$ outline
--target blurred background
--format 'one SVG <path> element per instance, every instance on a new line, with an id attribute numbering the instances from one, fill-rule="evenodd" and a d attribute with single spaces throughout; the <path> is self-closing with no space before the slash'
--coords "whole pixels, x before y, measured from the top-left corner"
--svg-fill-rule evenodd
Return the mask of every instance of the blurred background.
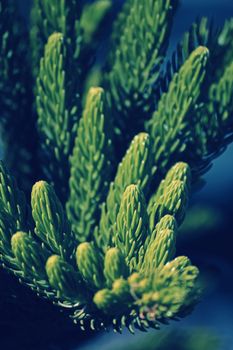
<path id="1" fill-rule="evenodd" d="M 192 314 L 183 320 L 169 326 L 163 326 L 161 331 L 150 331 L 148 335 L 137 332 L 135 335 L 131 335 L 125 330 L 122 335 L 110 333 L 97 335 L 80 344 L 79 334 L 74 331 L 47 342 L 46 346 L 33 345 L 33 349 L 56 350 L 94 349 L 111 350 L 116 349 L 121 350 L 125 349 L 174 350 L 233 350 L 233 238 L 233 144 L 214 162 L 212 168 L 204 178 L 206 183 L 201 190 L 195 192 L 191 200 L 189 218 L 181 231 L 178 241 L 178 254 L 189 256 L 195 265 L 200 267 L 206 288 L 201 303 L 197 306 Z M 175 19 L 168 55 L 170 55 L 184 32 L 197 17 L 206 16 L 214 20 L 216 25 L 222 24 L 225 19 L 233 16 L 233 0 L 181 0 L 181 4 Z M 17 0 L 19 4 L 21 13 L 28 23 L 31 0 Z M 121 6 L 123 0 L 116 0 L 116 9 Z M 1 346 L 0 339 L 0 349 L 7 349 Z"/>

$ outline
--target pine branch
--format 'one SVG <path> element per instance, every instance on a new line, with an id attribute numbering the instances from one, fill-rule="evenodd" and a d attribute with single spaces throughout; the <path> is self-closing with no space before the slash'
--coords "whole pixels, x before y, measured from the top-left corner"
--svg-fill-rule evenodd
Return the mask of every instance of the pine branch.
<path id="1" fill-rule="evenodd" d="M 77 124 L 80 112 L 79 109 L 80 102 L 78 97 L 76 79 L 73 79 L 73 74 L 77 73 L 70 51 L 70 47 L 66 45 L 62 35 L 58 33 L 51 35 L 45 48 L 44 56 L 41 60 L 39 75 L 37 79 L 37 97 L 38 129 L 41 141 L 42 154 L 41 159 L 43 165 L 43 169 L 47 179 L 55 185 L 61 199 L 64 200 L 67 196 L 68 181 L 70 172 L 69 165 L 69 156 L 71 155 L 76 134 Z"/>
<path id="2" fill-rule="evenodd" d="M 8 170 L 1 160 L 0 163 L 0 201 L 1 209 L 11 216 L 12 220 L 13 219 L 15 230 L 18 230 L 26 228 L 27 219 L 26 214 L 26 204 L 25 197 L 22 191 L 20 191 L 14 178 L 9 174 Z"/>
<path id="3" fill-rule="evenodd" d="M 110 67 L 106 77 L 106 86 L 110 93 L 112 109 L 116 115 L 115 120 L 116 125 L 120 130 L 125 139 L 130 140 L 134 134 L 127 129 L 128 123 L 134 123 L 134 132 L 140 131 L 143 126 L 144 121 L 148 118 L 153 108 L 154 101 L 154 87 L 159 78 L 160 66 L 163 61 L 167 45 L 167 40 L 171 25 L 171 17 L 178 2 L 171 0 L 162 1 L 160 0 L 146 0 L 143 4 L 138 0 L 133 1 L 128 0 L 123 8 L 123 12 L 120 16 L 115 26 L 115 32 L 113 35 L 113 45 L 109 63 Z"/>
<path id="4" fill-rule="evenodd" d="M 60 32 L 71 47 L 71 54 L 74 60 L 78 59 L 80 51 L 81 38 L 80 19 L 81 8 L 80 1 L 72 0 L 34 0 L 31 15 L 31 40 L 32 58 L 33 72 L 35 79 L 38 74 L 40 60 L 43 55 L 44 47 L 50 35 L 56 32 Z"/>
<path id="5" fill-rule="evenodd" d="M 73 254 L 74 254 L 75 244 L 73 233 L 71 232 L 70 225 L 66 217 L 61 203 L 55 193 L 53 187 L 44 181 L 40 181 L 33 186 L 31 200 L 32 211 L 32 215 L 36 225 L 35 232 L 38 237 L 54 252 L 60 255 L 69 261 L 72 260 Z"/>
<path id="6" fill-rule="evenodd" d="M 121 38 L 121 36 L 124 30 L 125 25 L 127 21 L 127 19 L 130 14 L 131 9 L 133 6 L 133 4 L 134 0 L 126 0 L 128 1 L 124 1 L 123 5 L 116 18 L 112 26 L 113 27 L 111 35 L 111 42 L 112 48 L 116 47 L 115 48 L 119 46 Z M 113 49 L 112 49 L 112 53 L 110 49 L 109 57 L 110 55 L 109 60 L 114 60 L 113 53 Z"/>
<path id="7" fill-rule="evenodd" d="M 168 62 L 162 75 L 160 82 L 159 87 L 162 92 L 168 91 L 169 85 L 175 74 L 179 71 L 181 67 L 189 57 L 192 52 L 200 46 L 204 46 L 211 50 L 211 57 L 209 58 L 209 62 L 212 58 L 212 56 L 215 56 L 218 49 L 217 39 L 218 41 L 219 30 L 214 29 L 213 23 L 209 23 L 208 18 L 204 17 L 200 19 L 193 23 L 188 31 L 183 34 L 182 40 L 178 44 L 175 51 L 173 53 L 171 58 Z M 206 78 L 209 79 L 208 75 Z"/>
<path id="8" fill-rule="evenodd" d="M 121 252 L 121 249 L 119 249 L 115 247 L 111 248 L 109 248 L 106 252 L 104 262 L 104 274 L 106 281 L 107 285 L 111 288 L 115 281 L 121 278 L 127 278 L 129 275 L 129 271 L 125 261 L 125 259 Z"/>
<path id="9" fill-rule="evenodd" d="M 155 193 L 152 195 L 148 204 L 148 211 L 151 231 L 155 226 L 155 222 L 159 221 L 163 216 L 170 214 L 174 216 L 180 225 L 183 221 L 184 217 L 187 206 L 187 199 L 189 195 L 190 191 L 191 183 L 191 172 L 189 166 L 185 163 L 180 162 L 174 165 L 168 172 L 164 180 L 162 180 Z"/>
<path id="10" fill-rule="evenodd" d="M 232 20 L 226 21 L 222 29 L 215 30 L 213 24 L 209 24 L 207 18 L 202 18 L 201 20 L 193 24 L 188 32 L 185 33 L 183 38 L 172 57 L 171 62 L 168 63 L 164 77 L 159 84 L 162 91 L 167 91 L 174 76 L 179 70 L 193 50 L 200 45 L 208 46 L 210 53 L 209 61 L 206 74 L 201 91 L 200 95 L 197 101 L 197 105 L 193 113 L 195 120 L 192 131 L 193 135 L 193 140 L 183 155 L 181 159 L 189 162 L 192 168 L 198 176 L 209 168 L 209 164 L 214 157 L 218 156 L 231 140 L 232 128 L 229 121 L 227 125 L 222 122 L 223 117 L 222 112 L 227 109 L 229 119 L 232 113 L 231 108 L 232 91 L 231 86 L 226 89 L 226 85 L 229 85 L 230 78 L 223 78 L 225 71 L 230 64 L 232 55 L 232 47 L 230 39 L 232 31 Z M 224 99 L 214 102 L 215 98 L 215 90 L 219 96 L 224 94 Z M 200 148 L 196 154 L 193 153 L 193 148 L 199 144 Z M 216 62 L 219 63 L 216 69 Z"/>
<path id="11" fill-rule="evenodd" d="M 63 36 L 65 41 L 70 47 L 70 53 L 73 59 L 76 63 L 76 68 L 79 74 L 79 93 L 81 93 L 89 69 L 93 62 L 93 56 L 96 55 L 96 42 L 102 31 L 107 15 L 111 8 L 112 4 L 110 0 L 98 0 L 93 3 L 85 5 L 81 0 L 34 0 L 31 14 L 31 41 L 33 74 L 36 80 L 38 73 L 40 60 L 43 55 L 44 47 L 50 35 L 56 32 L 60 32 Z"/>
<path id="12" fill-rule="evenodd" d="M 14 220 L 15 219 L 1 207 L 0 216 L 0 264 L 1 266 L 9 268 L 16 267 L 15 261 L 14 260 L 14 256 L 12 252 L 11 245 L 11 238 L 16 231 L 16 226 Z"/>
<path id="13" fill-rule="evenodd" d="M 79 304 L 83 303 L 85 298 L 82 290 L 82 286 L 80 276 L 75 270 L 72 265 L 71 265 L 64 260 L 59 255 L 53 255 L 49 257 L 46 263 L 46 271 L 48 278 L 51 287 L 57 291 L 56 298 L 69 300 L 74 303 Z"/>
<path id="14" fill-rule="evenodd" d="M 26 202 L 24 194 L 20 191 L 14 178 L 9 174 L 8 170 L 2 162 L 0 162 L 0 203 L 1 207 L 0 214 L 0 261 L 3 266 L 7 268 L 12 268 L 14 269 L 16 265 L 14 260 L 14 256 L 11 250 L 11 239 L 15 232 L 19 230 L 23 230 L 28 228 L 27 209 Z"/>
<path id="15" fill-rule="evenodd" d="M 51 253 L 44 245 L 39 242 L 30 234 L 20 231 L 18 231 L 12 235 L 11 240 L 12 260 L 10 266 L 4 266 L 5 268 L 19 278 L 19 281 L 24 284 L 30 288 L 39 296 L 53 301 L 56 300 L 56 295 L 49 284 L 46 273 L 45 265 L 47 259 Z"/>
<path id="16" fill-rule="evenodd" d="M 110 276 L 107 280 L 107 285 L 101 290 L 96 293 L 93 299 L 97 307 L 105 313 L 117 315 L 131 305 L 135 304 L 139 305 L 140 315 L 147 320 L 152 319 L 156 316 L 156 319 L 167 317 L 183 311 L 183 302 L 189 308 L 191 299 L 197 300 L 198 296 L 198 287 L 196 284 L 198 272 L 197 269 L 191 266 L 187 258 L 178 258 L 177 260 L 171 261 L 175 253 L 175 233 L 177 230 L 177 225 L 173 216 L 167 215 L 163 216 L 156 226 L 154 230 L 144 229 L 147 222 L 144 200 L 139 194 L 137 187 L 131 185 L 126 190 L 122 198 L 122 203 L 118 214 L 116 231 L 113 232 L 115 239 L 112 244 L 116 244 L 117 248 L 108 248 L 105 254 L 105 261 L 109 260 L 108 256 L 115 256 L 116 263 L 112 265 L 111 275 L 117 278 L 114 283 Z M 174 181 L 178 181 L 184 185 L 187 190 L 190 186 L 190 170 L 186 164 L 181 163 L 174 166 L 161 184 L 158 191 L 161 195 L 163 190 L 165 194 L 169 193 L 169 187 Z M 160 284 L 160 279 L 165 278 L 164 272 L 165 267 L 170 275 L 166 287 L 173 290 L 175 300 L 171 300 L 172 293 L 162 289 L 162 284 Z M 174 203 L 183 203 L 183 200 L 178 200 L 179 194 L 171 193 L 175 199 L 171 201 L 171 215 L 176 214 L 177 207 Z M 158 283 L 154 282 L 150 278 L 155 274 L 159 276 Z M 189 279 L 186 290 L 181 287 L 185 282 L 185 278 Z M 125 269 L 126 263 L 129 265 L 132 275 Z M 187 204 L 188 191 L 185 191 L 183 195 L 186 199 Z M 119 305 L 121 305 L 122 310 L 120 311 Z M 108 270 L 111 266 L 109 262 Z M 109 276 L 106 272 L 104 276 Z M 186 273 L 191 275 L 186 277 Z M 185 272 L 181 272 L 183 268 Z"/>
<path id="17" fill-rule="evenodd" d="M 67 212 L 77 239 L 79 242 L 87 240 L 92 236 L 94 227 L 97 223 L 100 215 L 100 205 L 104 200 L 106 196 L 113 167 L 112 160 L 111 123 L 108 117 L 104 91 L 100 88 L 91 88 L 87 97 L 86 106 L 79 124 L 76 140 L 71 160 L 70 195 L 67 204 Z"/>
<path id="18" fill-rule="evenodd" d="M 145 294 L 139 303 L 140 303 L 141 312 L 146 312 L 149 305 L 150 307 L 150 313 L 151 317 L 155 317 L 166 316 L 171 317 L 178 312 L 182 313 L 184 309 L 184 304 L 186 308 L 191 306 L 190 302 L 194 303 L 194 292 L 196 300 L 198 300 L 198 296 L 200 289 L 197 282 L 198 278 L 198 271 L 196 267 L 192 266 L 190 260 L 186 257 L 181 256 L 164 265 L 161 269 L 156 270 L 150 283 L 153 285 L 155 292 Z M 157 307 L 151 309 L 156 303 Z"/>
<path id="19" fill-rule="evenodd" d="M 217 39 L 218 49 L 218 55 L 217 60 L 218 58 L 218 64 L 217 69 L 215 74 L 217 79 L 221 79 L 222 73 L 228 65 L 232 62 L 233 48 L 232 40 L 233 28 L 233 18 L 229 18 L 231 19 L 226 20 L 223 27 L 220 32 Z"/>
<path id="20" fill-rule="evenodd" d="M 11 177 L 3 163 L 1 161 L 0 168 L 0 202 L 1 206 L 0 217 L 0 263 L 6 270 L 18 277 L 20 281 L 32 288 L 35 292 L 41 296 L 54 299 L 54 293 L 45 278 L 45 269 L 43 265 L 49 255 L 49 252 L 42 243 L 42 246 L 35 240 L 30 232 L 27 234 L 23 232 L 15 233 L 19 230 L 24 230 L 31 229 L 31 224 L 28 219 L 27 214 L 27 208 L 24 195 L 18 188 L 14 178 Z"/>
<path id="21" fill-rule="evenodd" d="M 102 23 L 110 11 L 113 4 L 112 0 L 97 0 L 93 2 L 85 4 L 83 8 L 81 19 L 80 21 L 80 25 L 83 30 L 83 41 L 87 44 L 92 44 L 96 41 L 94 39 L 99 29 L 102 28 Z"/>
<path id="22" fill-rule="evenodd" d="M 103 260 L 100 252 L 97 247 L 94 246 L 92 242 L 90 243 L 86 242 L 80 244 L 77 248 L 76 255 L 76 259 L 78 268 L 84 280 L 91 288 L 98 289 L 102 287 L 104 282 L 103 275 Z"/>
<path id="23" fill-rule="evenodd" d="M 95 238 L 98 246 L 102 247 L 104 250 L 110 245 L 114 235 L 114 230 L 116 223 L 117 214 L 120 206 L 121 198 L 127 186 L 134 184 L 139 186 L 146 193 L 147 193 L 150 181 L 156 169 L 152 165 L 152 155 L 150 151 L 151 147 L 151 141 L 149 137 L 146 133 L 141 133 L 134 138 L 122 161 L 118 167 L 115 179 L 110 185 L 109 192 L 106 201 L 102 206 L 99 228 L 95 230 Z"/>
<path id="24" fill-rule="evenodd" d="M 60 268 L 59 279 L 63 277 L 60 271 L 68 271 L 67 281 L 73 280 L 71 274 L 73 267 L 67 262 L 61 263 L 63 258 L 60 258 L 58 266 L 56 265 L 50 274 L 48 280 L 46 272 L 47 260 L 52 253 L 58 251 L 70 261 L 70 256 L 73 251 L 74 254 L 74 240 L 72 244 L 72 235 L 70 231 L 60 204 L 51 187 L 45 183 L 38 183 L 34 186 L 32 196 L 32 212 L 36 225 L 35 231 L 41 241 L 35 238 L 31 233 L 19 232 L 18 230 L 27 228 L 26 206 L 23 193 L 19 190 L 13 178 L 8 174 L 7 170 L 1 162 L 1 182 L 0 201 L 1 205 L 0 220 L 0 259 L 2 266 L 11 272 L 41 296 L 48 298 L 69 301 L 70 299 L 66 292 L 65 286 L 62 294 L 57 291 L 54 280 L 52 276 L 55 269 Z M 78 300 L 83 300 L 79 293 Z M 59 238 L 62 244 L 59 247 Z M 74 288 L 73 297 L 76 289 Z"/>
<path id="25" fill-rule="evenodd" d="M 232 135 L 233 131 L 232 127 L 233 109 L 233 83 L 232 81 L 233 65 L 231 62 L 225 69 L 221 78 L 210 86 L 208 99 L 204 105 L 200 113 L 205 113 L 205 117 L 203 119 L 203 128 L 205 132 L 207 140 L 206 141 L 206 148 L 209 155 L 215 154 L 217 149 L 218 153 L 222 148 L 225 148 L 226 144 L 231 141 L 232 137 L 229 138 L 229 142 L 227 138 Z"/>
<path id="26" fill-rule="evenodd" d="M 142 271 L 147 275 L 153 274 L 154 270 L 159 267 L 164 265 L 168 262 L 171 261 L 175 254 L 176 235 L 174 231 L 169 229 L 163 229 L 161 230 L 157 230 L 155 239 L 150 241 L 145 253 L 145 259 L 142 266 Z"/>
<path id="27" fill-rule="evenodd" d="M 22 272 L 25 278 L 32 279 L 33 283 L 43 284 L 42 280 L 46 281 L 47 278 L 45 268 L 45 264 L 48 257 L 49 253 L 46 249 L 42 247 L 28 234 L 24 232 L 16 232 L 12 237 L 11 241 L 12 247 L 12 251 L 16 259 L 16 263 Z"/>
<path id="28" fill-rule="evenodd" d="M 75 245 L 74 239 L 61 204 L 52 187 L 45 182 L 41 181 L 35 184 L 32 190 L 32 216 L 35 222 L 35 236 L 31 233 L 9 231 L 13 222 L 10 216 L 7 229 L 9 236 L 5 236 L 3 232 L 8 222 L 0 222 L 0 258 L 4 267 L 14 274 L 41 296 L 48 298 L 62 306 L 70 308 L 70 312 L 74 312 L 73 319 L 84 327 L 104 328 L 113 325 L 115 329 L 120 330 L 125 323 L 131 331 L 136 322 L 138 328 L 145 329 L 152 325 L 156 326 L 158 321 L 179 314 L 184 304 L 189 306 L 192 300 L 196 300 L 196 287 L 195 282 L 198 272 L 193 266 L 188 267 L 191 272 L 181 271 L 179 264 L 174 276 L 174 268 L 168 271 L 171 275 L 169 282 L 162 287 L 163 270 L 174 256 L 175 244 L 174 235 L 176 224 L 173 216 L 165 215 L 157 224 L 154 231 L 149 229 L 145 198 L 137 186 L 130 184 L 123 193 L 124 183 L 121 178 L 133 159 L 142 157 L 144 161 L 142 168 L 134 174 L 134 180 L 145 189 L 149 179 L 145 170 L 149 160 L 146 148 L 149 144 L 149 138 L 145 133 L 136 137 L 125 157 L 118 171 L 114 184 L 118 185 L 120 202 L 117 206 L 116 217 L 117 223 L 113 238 L 105 252 L 92 241 L 79 244 L 76 251 L 76 267 L 72 258 Z M 14 209 L 19 207 L 14 201 L 19 202 L 20 193 L 3 167 L 2 170 L 3 183 L 8 185 L 8 193 L 2 192 L 2 200 L 5 209 L 10 208 L 12 214 Z M 174 178 L 190 183 L 189 174 L 186 164 L 181 164 L 173 168 L 161 185 L 166 194 Z M 179 298 L 175 305 L 173 301 L 168 298 L 167 294 L 171 287 L 173 292 L 179 292 Z M 189 286 L 183 287 L 183 279 L 188 279 L 189 274 Z M 153 277 L 156 272 L 160 278 L 155 284 Z M 158 315 L 151 316 L 152 310 L 159 310 Z M 177 213 L 175 205 L 170 215 Z M 175 285 L 178 279 L 180 286 Z M 161 288 L 160 295 L 158 299 L 158 292 Z M 24 202 L 20 201 L 21 207 Z M 137 151 L 141 151 L 141 156 Z"/>
<path id="29" fill-rule="evenodd" d="M 154 158 L 154 163 L 158 167 L 160 174 L 166 173 L 170 166 L 175 162 L 183 159 L 186 150 L 188 147 L 190 161 L 202 153 L 203 134 L 200 130 L 199 134 L 192 133 L 192 125 L 198 126 L 198 121 L 195 117 L 195 104 L 200 96 L 201 86 L 205 76 L 207 62 L 209 54 L 207 48 L 203 47 L 199 47 L 190 55 L 178 72 L 174 75 L 167 92 L 163 94 L 159 102 L 157 109 L 153 114 L 151 119 L 147 124 L 147 129 L 149 133 L 154 141 L 153 148 Z M 195 149 L 190 149 L 189 145 L 195 143 Z"/>
<path id="30" fill-rule="evenodd" d="M 122 197 L 121 203 L 117 217 L 116 226 L 116 230 L 114 239 L 114 243 L 120 250 L 125 258 L 127 264 L 131 272 L 135 269 L 138 264 L 138 260 L 140 257 L 139 250 L 143 245 L 148 233 L 148 215 L 147 215 L 145 199 L 143 194 L 138 187 L 134 185 L 129 185 L 126 189 Z"/>

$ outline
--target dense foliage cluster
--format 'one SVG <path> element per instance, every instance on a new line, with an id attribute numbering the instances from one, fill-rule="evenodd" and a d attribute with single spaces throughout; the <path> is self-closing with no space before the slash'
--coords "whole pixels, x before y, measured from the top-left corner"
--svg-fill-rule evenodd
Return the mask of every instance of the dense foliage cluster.
<path id="1" fill-rule="evenodd" d="M 197 301 L 200 293 L 198 278 L 199 272 L 186 256 L 176 256 L 176 235 L 185 215 L 192 184 L 207 169 L 213 157 L 223 150 L 231 138 L 233 130 L 233 48 L 232 43 L 233 21 L 228 19 L 222 29 L 214 30 L 205 17 L 194 23 L 178 45 L 172 59 L 164 65 L 172 23 L 179 1 L 177 0 L 126 0 L 118 16 L 114 21 L 110 40 L 104 39 L 109 51 L 106 58 L 98 59 L 104 31 L 113 15 L 114 5 L 112 0 L 99 0 L 86 4 L 78 0 L 37 0 L 33 2 L 30 33 L 25 30 L 15 8 L 15 1 L 0 0 L 0 96 L 1 128 L 4 145 L 4 159 L 0 166 L 0 262 L 2 267 L 41 296 L 69 311 L 70 315 L 81 328 L 101 329 L 113 325 L 117 331 L 126 326 L 132 331 L 134 326 L 141 329 L 157 326 L 159 322 L 186 315 Z"/>

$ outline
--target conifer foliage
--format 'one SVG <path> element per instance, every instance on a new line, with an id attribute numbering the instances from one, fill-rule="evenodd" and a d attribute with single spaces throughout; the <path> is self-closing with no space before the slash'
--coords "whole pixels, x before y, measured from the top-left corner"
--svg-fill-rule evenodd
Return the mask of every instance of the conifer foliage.
<path id="1" fill-rule="evenodd" d="M 88 90 L 93 72 L 99 70 L 98 53 L 103 29 L 113 6 L 113 1 L 101 0 L 85 5 L 79 0 L 37 0 L 33 2 L 30 33 L 23 36 L 22 23 L 18 20 L 14 0 L 0 0 L 0 97 L 1 129 L 4 136 L 4 160 L 0 164 L 0 263 L 3 268 L 42 297 L 58 305 L 63 310 L 69 310 L 69 316 L 83 329 L 104 329 L 110 326 L 119 331 L 124 327 L 146 329 L 173 318 L 181 317 L 193 308 L 200 295 L 199 271 L 186 256 L 176 256 L 176 241 L 178 230 L 184 218 L 194 180 L 207 168 L 211 160 L 230 142 L 233 131 L 233 75 L 231 34 L 233 30 L 232 20 L 227 21 L 222 29 L 215 31 L 205 18 L 193 24 L 182 40 L 165 69 L 163 65 L 173 20 L 178 4 L 175 0 L 126 0 L 112 27 L 108 56 L 98 74 L 98 86 L 93 85 Z M 7 19 L 11 15 L 13 27 Z"/>

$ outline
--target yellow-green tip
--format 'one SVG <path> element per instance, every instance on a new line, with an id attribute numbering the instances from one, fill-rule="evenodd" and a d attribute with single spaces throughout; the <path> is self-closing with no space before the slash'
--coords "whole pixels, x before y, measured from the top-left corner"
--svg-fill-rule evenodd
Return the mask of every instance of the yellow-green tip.
<path id="1" fill-rule="evenodd" d="M 96 305 L 99 309 L 106 310 L 107 312 L 107 310 L 112 303 L 114 302 L 114 298 L 112 292 L 108 289 L 103 289 L 99 291 L 94 295 L 94 296 L 93 300 Z"/>
<path id="2" fill-rule="evenodd" d="M 32 201 L 36 201 L 34 202 L 37 203 L 37 199 L 38 195 L 42 192 L 44 188 L 46 188 L 47 183 L 46 182 L 41 180 L 41 181 L 36 182 L 33 186 L 32 188 L 31 197 Z"/>
<path id="3" fill-rule="evenodd" d="M 63 40 L 63 34 L 58 32 L 56 32 L 50 35 L 48 40 L 48 44 L 56 45 L 58 42 L 62 42 Z"/>
<path id="4" fill-rule="evenodd" d="M 89 90 L 88 94 L 90 97 L 93 96 L 100 95 L 104 93 L 104 89 L 101 87 L 91 87 Z"/>
<path id="5" fill-rule="evenodd" d="M 87 251 L 90 247 L 90 243 L 88 242 L 84 242 L 80 244 L 79 244 L 77 248 L 77 254 L 81 254 L 85 251 Z"/>
<path id="6" fill-rule="evenodd" d="M 116 295 L 121 296 L 119 295 L 124 295 L 128 296 L 130 293 L 130 287 L 128 281 L 122 278 L 118 278 L 118 279 L 114 281 L 112 288 L 113 291 Z"/>
<path id="7" fill-rule="evenodd" d="M 190 172 L 190 167 L 187 163 L 183 162 L 178 162 L 170 169 L 173 169 L 173 171 L 177 171 Z"/>
<path id="8" fill-rule="evenodd" d="M 91 87 L 88 92 L 86 102 L 86 108 L 90 108 L 90 106 L 94 103 L 99 103 L 99 101 L 102 101 L 104 97 L 104 89 L 100 87 Z"/>
<path id="9" fill-rule="evenodd" d="M 91 248 L 91 244 L 88 242 L 82 242 L 84 243 L 80 243 L 77 247 L 76 252 L 76 261 L 78 265 L 82 261 L 82 257 L 87 255 Z"/>
<path id="10" fill-rule="evenodd" d="M 132 142 L 132 144 L 135 142 L 142 143 L 147 141 L 150 137 L 148 133 L 142 132 L 138 134 L 134 137 L 134 138 Z"/>
<path id="11" fill-rule="evenodd" d="M 113 247 L 109 249 L 108 249 L 106 253 L 106 257 L 109 259 L 111 259 L 119 255 L 120 252 L 118 248 L 114 247 Z"/>
<path id="12" fill-rule="evenodd" d="M 49 257 L 46 263 L 46 271 L 50 270 L 51 269 L 59 262 L 60 258 L 58 255 L 53 255 Z"/>
<path id="13" fill-rule="evenodd" d="M 33 185 L 33 189 L 36 190 L 40 190 L 40 189 L 45 187 L 47 184 L 47 182 L 42 180 L 41 180 L 37 182 Z"/>
<path id="14" fill-rule="evenodd" d="M 137 185 L 133 184 L 129 185 L 128 185 L 125 190 L 124 195 L 125 196 L 127 196 L 131 194 L 139 193 L 139 189 Z"/>
<path id="15" fill-rule="evenodd" d="M 11 243 L 13 251 L 14 251 L 18 243 L 26 236 L 28 235 L 25 232 L 19 231 L 17 232 L 13 235 L 11 239 Z"/>
<path id="16" fill-rule="evenodd" d="M 209 55 L 209 49 L 207 47 L 203 46 L 200 46 L 196 48 L 191 54 L 192 58 L 197 57 L 202 58 L 205 62 L 208 59 Z"/>

